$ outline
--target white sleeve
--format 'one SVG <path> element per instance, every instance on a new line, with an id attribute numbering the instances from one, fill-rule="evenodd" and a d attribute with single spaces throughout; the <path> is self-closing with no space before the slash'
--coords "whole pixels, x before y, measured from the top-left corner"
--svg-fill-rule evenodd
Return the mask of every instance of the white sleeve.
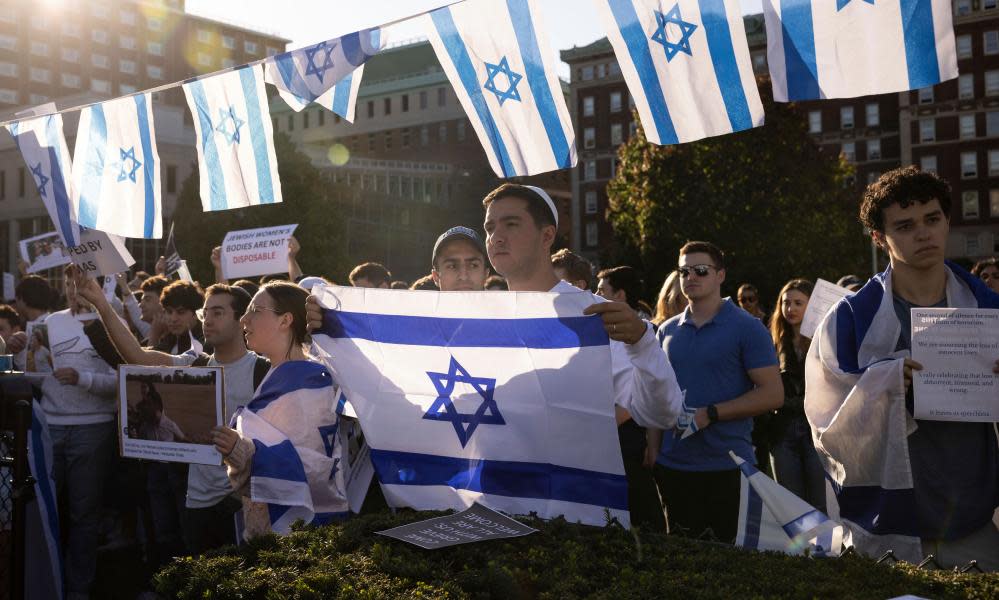
<path id="1" fill-rule="evenodd" d="M 638 342 L 632 345 L 611 341 L 612 365 L 615 403 L 628 410 L 635 422 L 640 426 L 661 429 L 671 429 L 675 427 L 678 415 L 682 413 L 682 394 L 666 353 L 659 344 L 651 325 L 647 323 L 647 331 Z"/>
<path id="2" fill-rule="evenodd" d="M 79 371 L 77 386 L 82 388 L 97 396 L 108 398 L 112 398 L 116 396 L 118 391 L 118 377 L 116 373 L 112 372 Z"/>
<path id="3" fill-rule="evenodd" d="M 129 294 L 124 300 L 123 304 L 128 313 L 129 319 L 139 333 L 141 339 L 147 338 L 152 325 L 146 322 L 141 319 L 141 310 L 133 294 Z"/>

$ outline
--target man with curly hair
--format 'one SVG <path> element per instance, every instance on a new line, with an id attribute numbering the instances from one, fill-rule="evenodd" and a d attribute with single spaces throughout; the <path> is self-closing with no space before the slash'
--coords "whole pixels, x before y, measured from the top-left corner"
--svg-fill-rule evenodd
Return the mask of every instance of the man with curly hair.
<path id="1" fill-rule="evenodd" d="M 868 555 L 879 555 L 892 548 L 898 557 L 914 562 L 931 553 L 945 567 L 962 566 L 974 559 L 982 569 L 999 570 L 999 532 L 992 518 L 999 501 L 999 450 L 994 423 L 934 421 L 913 418 L 912 376 L 924 367 L 911 358 L 911 308 L 928 307 L 999 309 L 999 296 L 978 279 L 943 257 L 950 226 L 951 191 L 948 184 L 937 176 L 911 166 L 888 171 L 866 189 L 860 210 L 860 220 L 871 232 L 872 239 L 890 258 L 890 266 L 833 307 L 814 336 L 807 358 L 805 408 L 815 444 L 836 497 L 829 504 L 831 516 L 842 521 L 848 531 L 846 541 Z M 997 359 L 990 372 L 982 372 L 983 378 L 995 379 L 999 364 Z"/>

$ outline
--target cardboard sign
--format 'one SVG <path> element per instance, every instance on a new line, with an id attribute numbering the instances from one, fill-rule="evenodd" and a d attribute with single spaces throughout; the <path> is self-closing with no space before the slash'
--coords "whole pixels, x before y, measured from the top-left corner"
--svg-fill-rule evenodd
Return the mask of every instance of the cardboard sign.
<path id="1" fill-rule="evenodd" d="M 16 285 L 14 275 L 10 273 L 4 272 L 2 276 L 2 300 L 7 301 L 12 301 L 15 297 Z"/>
<path id="2" fill-rule="evenodd" d="M 820 278 L 816 282 L 801 323 L 800 330 L 801 335 L 808 338 L 812 337 L 825 315 L 844 297 L 852 293 L 847 289 Z M 778 305 L 777 310 L 781 310 Z"/>
<path id="3" fill-rule="evenodd" d="M 164 253 L 166 264 L 166 275 L 169 276 L 180 270 L 183 262 L 176 249 L 174 233 L 174 224 L 172 221 L 165 247 Z"/>
<path id="4" fill-rule="evenodd" d="M 378 532 L 377 534 L 401 540 L 428 550 L 481 541 L 525 536 L 538 531 L 517 521 L 476 503 L 460 513 L 430 519 Z"/>
<path id="5" fill-rule="evenodd" d="M 28 264 L 27 273 L 34 273 L 61 266 L 70 263 L 69 258 L 64 255 L 64 244 L 59 234 L 54 231 L 25 239 L 19 241 L 19 249 L 21 257 Z"/>
<path id="6" fill-rule="evenodd" d="M 125 271 L 136 262 L 126 248 L 122 237 L 95 230 L 81 229 L 81 245 L 63 250 L 70 258 L 84 273 L 87 277 L 92 278 L 102 275 L 112 275 Z"/>
<path id="7" fill-rule="evenodd" d="M 289 225 L 236 231 L 232 231 L 227 234 L 222 245 L 221 260 L 222 272 L 224 279 L 236 279 L 287 272 L 288 242 L 298 224 Z"/>

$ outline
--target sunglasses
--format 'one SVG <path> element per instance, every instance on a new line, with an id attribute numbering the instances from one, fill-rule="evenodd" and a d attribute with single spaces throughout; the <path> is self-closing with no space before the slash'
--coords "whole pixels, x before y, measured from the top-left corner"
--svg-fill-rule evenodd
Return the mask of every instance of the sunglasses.
<path id="1" fill-rule="evenodd" d="M 754 296 L 744 296 L 739 298 L 740 303 L 741 302 L 751 303 L 757 301 L 757 298 Z"/>
<path id="2" fill-rule="evenodd" d="M 678 267 L 676 270 L 680 277 L 684 279 L 690 276 L 691 271 L 699 277 L 705 277 L 710 273 L 710 269 L 716 268 L 712 265 L 703 265 L 685 266 Z"/>

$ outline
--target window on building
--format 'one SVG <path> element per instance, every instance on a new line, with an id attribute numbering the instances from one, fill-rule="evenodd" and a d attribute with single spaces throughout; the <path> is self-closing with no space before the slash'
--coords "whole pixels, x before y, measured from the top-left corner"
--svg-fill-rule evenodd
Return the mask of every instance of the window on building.
<path id="1" fill-rule="evenodd" d="M 920 131 L 920 141 L 925 143 L 935 141 L 935 120 L 931 118 L 921 119 L 919 123 Z"/>
<path id="2" fill-rule="evenodd" d="M 49 48 L 48 44 L 43 42 L 33 41 L 30 46 L 30 50 L 31 54 L 39 56 L 49 56 Z"/>
<path id="3" fill-rule="evenodd" d="M 970 14 L 972 7 L 971 0 L 957 0 L 955 4 L 955 10 L 956 14 L 961 16 Z"/>
<path id="4" fill-rule="evenodd" d="M 428 146 L 429 142 L 429 128 L 425 125 L 420 128 L 420 146 L 424 147 Z"/>
<path id="5" fill-rule="evenodd" d="M 580 72 L 581 76 L 580 78 L 584 81 L 591 81 L 594 77 L 594 70 L 593 66 L 583 66 Z"/>
<path id="6" fill-rule="evenodd" d="M 24 167 L 18 167 L 18 198 L 24 198 L 26 193 L 26 175 Z"/>
<path id="7" fill-rule="evenodd" d="M 147 65 L 146 70 L 148 77 L 152 79 L 163 79 L 163 71 L 162 67 L 157 66 L 153 65 Z"/>
<path id="8" fill-rule="evenodd" d="M 997 0 L 983 0 L 983 9 L 988 10 L 995 9 L 997 5 Z"/>
<path id="9" fill-rule="evenodd" d="M 591 127 L 588 127 L 583 129 L 584 145 L 584 149 L 590 149 L 595 148 L 596 144 L 595 139 L 595 129 Z"/>
<path id="10" fill-rule="evenodd" d="M 977 167 L 977 156 L 975 152 L 962 152 L 960 157 L 961 165 L 961 177 L 966 179 L 969 178 L 974 178 L 978 176 Z"/>
<path id="11" fill-rule="evenodd" d="M 999 31 L 995 30 L 983 32 L 983 50 L 984 54 L 989 55 L 999 54 Z"/>
<path id="12" fill-rule="evenodd" d="M 979 196 L 977 191 L 964 191 L 961 196 L 962 200 L 962 217 L 967 220 L 979 218 Z"/>
<path id="13" fill-rule="evenodd" d="M 137 43 L 135 38 L 131 36 L 119 36 L 119 44 L 120 48 L 128 50 L 133 50 L 137 47 Z"/>
<path id="14" fill-rule="evenodd" d="M 33 14 L 30 18 L 30 22 L 32 27 L 36 29 L 41 29 L 43 30 L 47 28 L 47 21 L 44 15 L 37 14 Z"/>
<path id="15" fill-rule="evenodd" d="M 287 131 L 293 131 L 294 129 L 294 114 L 289 114 L 287 118 Z"/>
<path id="16" fill-rule="evenodd" d="M 918 90 L 918 102 L 921 104 L 930 104 L 934 102 L 934 90 L 932 86 L 927 86 Z"/>
<path id="17" fill-rule="evenodd" d="M 988 150 L 988 171 L 989 175 L 999 175 L 999 150 Z"/>
<path id="18" fill-rule="evenodd" d="M 61 30 L 64 36 L 77 38 L 81 37 L 82 32 L 82 28 L 79 23 L 74 22 L 70 21 L 64 21 L 61 26 Z"/>
<path id="19" fill-rule="evenodd" d="M 466 140 L 466 121 L 463 119 L 457 122 L 456 127 L 457 130 L 456 133 L 457 140 L 461 142 Z"/>
<path id="20" fill-rule="evenodd" d="M 598 208 L 597 192 L 592 190 L 585 192 L 584 196 L 585 212 L 587 214 L 594 214 L 597 212 Z"/>
<path id="21" fill-rule="evenodd" d="M 813 110 L 808 112 L 809 124 L 809 132 L 814 134 L 821 133 L 822 129 L 822 115 L 820 110 Z"/>
<path id="22" fill-rule="evenodd" d="M 875 102 L 865 104 L 865 122 L 867 127 L 879 127 L 880 123 L 879 104 Z"/>
<path id="23" fill-rule="evenodd" d="M 137 71 L 137 65 L 135 61 L 129 60 L 119 60 L 119 69 L 122 73 L 129 74 L 135 74 Z"/>
<path id="24" fill-rule="evenodd" d="M 66 73 L 61 74 L 61 82 L 62 86 L 69 88 L 77 89 L 81 87 L 81 77 L 78 75 Z"/>
<path id="25" fill-rule="evenodd" d="M 162 56 L 164 51 L 162 43 L 158 42 L 147 42 L 147 52 L 152 55 L 157 56 Z"/>
<path id="26" fill-rule="evenodd" d="M 387 151 L 391 150 L 393 145 L 393 131 L 386 131 L 384 134 L 384 149 Z M 380 181 L 381 177 L 376 178 Z"/>
<path id="27" fill-rule="evenodd" d="M 6 171 L 0 171 L 0 200 L 6 200 Z"/>
<path id="28" fill-rule="evenodd" d="M 49 96 L 43 94 L 31 93 L 29 96 L 29 104 L 36 105 L 44 103 L 49 100 Z"/>
<path id="29" fill-rule="evenodd" d="M 43 83 L 49 83 L 51 79 L 51 75 L 49 70 L 35 67 L 31 67 L 29 70 L 29 79 L 34 82 Z"/>
<path id="30" fill-rule="evenodd" d="M 15 90 L 0 88 L 0 103 L 11 104 L 19 104 L 19 99 L 18 92 Z"/>
<path id="31" fill-rule="evenodd" d="M 205 44 L 211 44 L 211 31 L 204 29 L 197 29 L 197 38 L 198 42 Z"/>
<path id="32" fill-rule="evenodd" d="M 959 99 L 965 100 L 974 98 L 974 78 L 973 74 L 963 74 L 959 76 L 958 84 L 959 88 Z"/>
<path id="33" fill-rule="evenodd" d="M 235 61 L 231 58 L 223 58 L 221 62 L 222 67 L 225 68 L 231 68 L 236 66 L 236 65 Z"/>
<path id="34" fill-rule="evenodd" d="M 147 28 L 153 31 L 161 31 L 163 26 L 163 22 L 160 18 L 154 17 L 147 17 L 146 24 L 147 22 Z"/>
<path id="35" fill-rule="evenodd" d="M 925 172 L 932 173 L 937 173 L 937 159 L 936 155 L 923 155 L 920 160 L 920 169 Z"/>
<path id="36" fill-rule="evenodd" d="M 606 77 L 606 65 L 602 63 L 597 65 L 596 70 L 596 78 L 602 79 Z"/>
<path id="37" fill-rule="evenodd" d="M 622 92 L 612 92 L 610 95 L 610 112 L 614 113 L 622 111 Z"/>
<path id="38" fill-rule="evenodd" d="M 244 51 L 249 54 L 258 54 L 258 45 L 255 41 L 245 40 L 244 43 Z"/>
<path id="39" fill-rule="evenodd" d="M 275 56 L 283 52 L 278 48 L 268 46 L 266 49 L 266 55 L 269 57 Z"/>
<path id="40" fill-rule="evenodd" d="M 867 141 L 867 160 L 877 160 L 881 158 L 881 139 L 873 139 Z"/>
<path id="41" fill-rule="evenodd" d="M 326 112 L 325 109 L 320 109 L 316 111 L 317 115 L 317 122 L 319 127 L 323 127 L 325 123 L 325 116 Z"/>
<path id="42" fill-rule="evenodd" d="M 100 79 L 91 79 L 91 90 L 95 92 L 109 94 L 111 93 L 111 84 L 109 81 Z"/>
<path id="43" fill-rule="evenodd" d="M 844 106 L 840 108 L 841 128 L 842 129 L 846 130 L 854 128 L 854 110 L 852 106 Z"/>
<path id="44" fill-rule="evenodd" d="M 202 66 L 209 67 L 213 64 L 213 60 L 211 55 L 203 52 L 199 52 L 197 56 L 198 58 L 198 64 Z"/>
<path id="45" fill-rule="evenodd" d="M 409 128 L 404 128 L 401 132 L 401 148 L 409 148 L 410 144 L 410 137 L 411 133 Z"/>
<path id="46" fill-rule="evenodd" d="M 985 72 L 985 96 L 995 96 L 999 95 L 999 70 L 991 70 Z"/>
<path id="47" fill-rule="evenodd" d="M 880 171 L 869 171 L 867 174 L 867 183 L 868 185 L 876 181 L 881 175 Z"/>
<path id="48" fill-rule="evenodd" d="M 409 112 L 409 94 L 403 94 L 400 101 L 401 105 L 401 112 Z"/>
<path id="49" fill-rule="evenodd" d="M 121 10 L 119 13 L 119 17 L 120 23 L 127 25 L 135 25 L 137 16 L 135 12 L 128 10 Z"/>
<path id="50" fill-rule="evenodd" d="M 995 136 L 999 135 L 999 111 L 990 111 L 986 113 L 986 136 Z"/>
<path id="51" fill-rule="evenodd" d="M 956 36 L 956 49 L 958 58 L 970 58 L 972 55 L 972 43 L 971 36 L 967 34 Z"/>
<path id="52" fill-rule="evenodd" d="M 610 63 L 609 70 L 609 75 L 614 76 L 619 75 L 621 72 L 619 64 L 615 61 Z"/>
<path id="53" fill-rule="evenodd" d="M 586 245 L 589 247 L 596 247 L 599 241 L 598 236 L 598 223 L 591 221 L 586 223 Z"/>
<path id="54" fill-rule="evenodd" d="M 0 65 L 0 76 L 13 77 L 17 77 L 18 73 L 18 65 L 13 63 L 3 62 Z"/>
<path id="55" fill-rule="evenodd" d="M 17 47 L 17 38 L 13 36 L 9 35 L 0 35 L 0 50 L 7 50 L 16 51 Z"/>
<path id="56" fill-rule="evenodd" d="M 79 60 L 80 54 L 79 50 L 72 48 L 65 48 L 65 47 L 61 49 L 61 59 L 66 62 L 77 63 Z"/>
<path id="57" fill-rule="evenodd" d="M 999 189 L 994 189 L 989 192 L 990 215 L 994 218 L 999 216 Z M 999 243 L 999 234 L 994 234 L 994 235 Z"/>
<path id="58" fill-rule="evenodd" d="M 977 234 L 971 233 L 965 237 L 965 252 L 967 256 L 976 256 L 980 254 L 981 250 L 979 239 Z"/>
<path id="59" fill-rule="evenodd" d="M 585 96 L 583 99 L 583 116 L 587 117 L 594 116 L 595 112 L 595 98 L 592 96 Z"/>
<path id="60" fill-rule="evenodd" d="M 850 141 L 848 142 L 843 142 L 841 145 L 841 154 L 847 162 L 855 162 L 856 158 L 855 142 Z"/>
<path id="61" fill-rule="evenodd" d="M 613 146 L 617 146 L 623 143 L 623 125 L 619 123 L 615 123 L 611 125 L 610 132 L 610 141 Z"/>
<path id="62" fill-rule="evenodd" d="M 437 89 L 437 106 L 442 107 L 446 105 L 446 98 L 447 88 L 443 87 Z"/>
<path id="63" fill-rule="evenodd" d="M 107 31 L 100 29 L 96 29 L 91 31 L 91 37 L 92 41 L 96 43 L 105 45 L 109 43 L 109 36 Z"/>
<path id="64" fill-rule="evenodd" d="M 310 126 L 310 116 L 309 111 L 303 111 L 302 115 L 302 119 L 303 123 L 302 125 L 303 129 L 308 129 Z"/>
<path id="65" fill-rule="evenodd" d="M 418 96 L 419 108 L 421 110 L 426 110 L 428 103 L 428 94 L 425 90 L 419 92 Z"/>
<path id="66" fill-rule="evenodd" d="M 92 16 L 103 19 L 106 19 L 110 17 L 110 8 L 108 5 L 99 3 L 92 3 L 91 6 L 91 12 Z"/>
<path id="67" fill-rule="evenodd" d="M 588 160 L 584 162 L 584 168 L 583 181 L 591 181 L 596 179 L 596 161 Z"/>
<path id="68" fill-rule="evenodd" d="M 108 56 L 99 54 L 91 54 L 91 62 L 93 66 L 101 68 L 110 68 L 110 60 Z"/>
<path id="69" fill-rule="evenodd" d="M 236 41 L 235 37 L 228 35 L 224 35 L 221 37 L 221 41 L 223 48 L 228 49 L 236 49 Z"/>
<path id="70" fill-rule="evenodd" d="M 367 108 L 366 112 L 369 119 L 374 118 L 374 111 L 375 113 L 374 105 L 374 101 L 368 101 L 367 104 Z"/>

